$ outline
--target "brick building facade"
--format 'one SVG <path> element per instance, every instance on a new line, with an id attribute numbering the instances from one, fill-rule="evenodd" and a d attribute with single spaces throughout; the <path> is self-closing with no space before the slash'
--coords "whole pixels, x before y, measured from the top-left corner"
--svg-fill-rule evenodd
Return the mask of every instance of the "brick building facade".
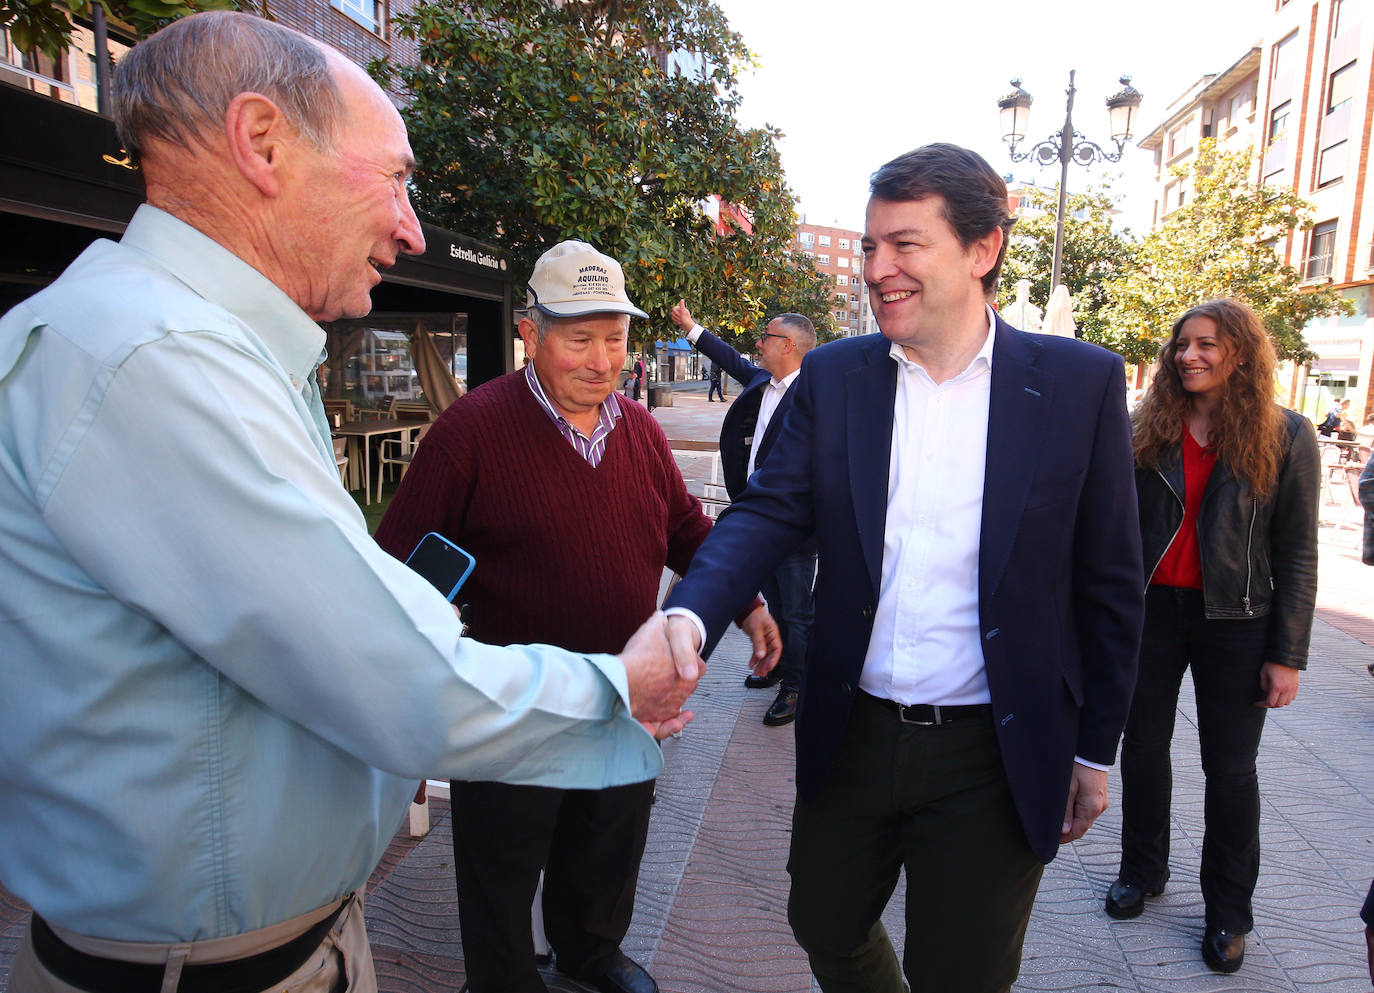
<path id="1" fill-rule="evenodd" d="M 857 230 L 803 223 L 797 225 L 793 248 L 802 251 L 813 259 L 817 271 L 823 275 L 831 285 L 831 313 L 838 331 L 849 337 L 872 331 L 866 290 L 862 278 L 863 257 L 860 243 L 862 235 Z"/>

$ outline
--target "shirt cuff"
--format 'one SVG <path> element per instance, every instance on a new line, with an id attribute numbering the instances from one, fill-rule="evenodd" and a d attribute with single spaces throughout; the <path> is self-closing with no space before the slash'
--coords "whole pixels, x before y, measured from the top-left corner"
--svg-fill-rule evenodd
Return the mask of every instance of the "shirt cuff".
<path id="1" fill-rule="evenodd" d="M 686 337 L 689 343 L 695 344 L 697 340 L 704 331 L 705 329 L 699 324 L 695 324 L 692 329 L 687 332 Z"/>
<path id="2" fill-rule="evenodd" d="M 1100 771 L 1107 772 L 1110 770 L 1110 766 L 1101 764 L 1087 760 L 1079 756 L 1075 756 L 1075 762 L 1089 768 Z"/>
<path id="3" fill-rule="evenodd" d="M 707 638 L 706 630 L 702 621 L 696 613 L 685 607 L 671 607 L 664 611 L 666 617 L 679 616 L 689 619 L 696 627 L 700 640 L 698 648 L 698 652 L 705 646 Z"/>

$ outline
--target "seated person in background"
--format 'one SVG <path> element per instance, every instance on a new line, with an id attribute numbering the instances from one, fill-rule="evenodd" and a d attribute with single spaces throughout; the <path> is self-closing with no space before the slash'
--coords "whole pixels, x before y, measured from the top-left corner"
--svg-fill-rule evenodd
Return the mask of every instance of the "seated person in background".
<path id="1" fill-rule="evenodd" d="M 1325 437 L 1330 437 L 1340 430 L 1342 423 L 1346 421 L 1350 400 L 1346 399 L 1335 402 L 1328 411 L 1325 419 L 1318 424 L 1317 429 L 1318 433 Z"/>

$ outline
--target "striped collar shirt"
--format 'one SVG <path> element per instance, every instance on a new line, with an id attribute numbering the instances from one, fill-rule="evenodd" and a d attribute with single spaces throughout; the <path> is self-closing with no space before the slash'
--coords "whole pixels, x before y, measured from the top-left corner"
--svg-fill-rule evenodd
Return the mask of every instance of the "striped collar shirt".
<path id="1" fill-rule="evenodd" d="M 553 421 L 561 434 L 594 469 L 598 466 L 604 455 L 607 440 L 616 423 L 623 415 L 619 406 L 616 393 L 612 390 L 601 404 L 597 424 L 589 437 L 573 426 L 549 401 L 535 372 L 533 362 L 525 365 L 525 378 L 537 402 Z"/>

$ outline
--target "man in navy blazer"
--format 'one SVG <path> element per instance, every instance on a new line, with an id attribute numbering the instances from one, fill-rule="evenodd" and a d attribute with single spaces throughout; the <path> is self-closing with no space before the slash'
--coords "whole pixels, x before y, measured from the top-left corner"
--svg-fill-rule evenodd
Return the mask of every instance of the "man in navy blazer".
<path id="1" fill-rule="evenodd" d="M 978 155 L 952 145 L 929 145 L 891 161 L 874 175 L 863 243 L 869 297 L 883 333 L 831 343 L 805 359 L 772 457 L 718 523 L 669 599 L 669 639 L 683 656 L 695 652 L 778 561 L 814 531 L 819 547 L 816 606 L 797 727 L 798 791 L 791 844 L 789 919 L 823 990 L 899 993 L 905 976 L 913 991 L 1007 991 L 1018 973 L 1024 932 L 1043 867 L 1063 844 L 1081 836 L 1107 805 L 1106 781 L 1128 710 L 1143 610 L 1143 581 L 1122 360 L 1084 342 L 1022 333 L 1001 321 L 986 304 L 995 287 L 1011 225 L 1004 182 Z M 907 879 L 905 966 L 902 971 L 879 919 L 904 867 Z"/>
<path id="2" fill-rule="evenodd" d="M 721 421 L 720 452 L 726 489 L 732 500 L 742 493 L 750 475 L 762 465 L 776 439 L 789 404 L 788 390 L 799 374 L 802 358 L 817 344 L 813 322 L 802 314 L 782 313 L 772 319 L 758 337 L 758 365 L 746 360 L 737 350 L 699 325 L 682 299 L 671 310 L 671 319 L 684 331 L 689 342 L 723 372 L 745 385 Z M 774 574 L 763 581 L 760 591 L 777 623 L 783 644 L 780 662 L 765 676 L 746 675 L 746 688 L 763 688 L 781 683 L 776 697 L 763 716 L 765 726 L 783 726 L 795 720 L 813 611 L 812 589 L 816 564 L 816 547 L 811 540 L 786 557 Z"/>

